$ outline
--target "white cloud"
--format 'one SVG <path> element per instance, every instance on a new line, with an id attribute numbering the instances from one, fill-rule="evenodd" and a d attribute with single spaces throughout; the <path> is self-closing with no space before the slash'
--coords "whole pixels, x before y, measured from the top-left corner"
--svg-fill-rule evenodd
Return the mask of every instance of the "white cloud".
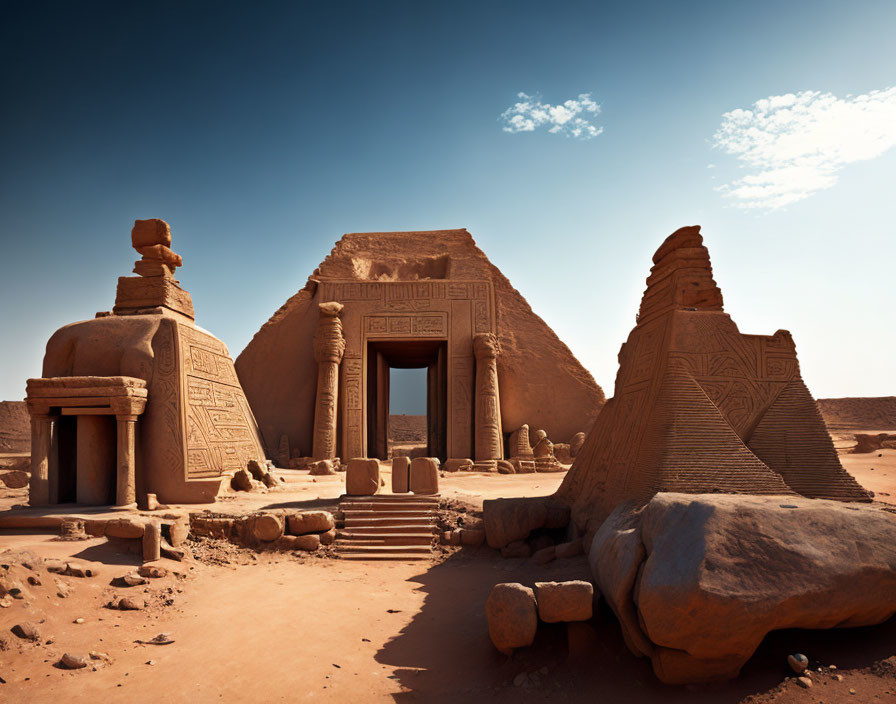
<path id="1" fill-rule="evenodd" d="M 591 93 L 582 93 L 575 99 L 569 99 L 558 105 L 552 105 L 541 102 L 540 96 L 531 96 L 521 92 L 517 96 L 519 101 L 502 113 L 503 130 L 510 133 L 531 132 L 542 126 L 548 127 L 548 131 L 553 134 L 561 134 L 581 139 L 590 139 L 603 133 L 603 128 L 594 126 L 592 119 L 601 112 L 601 106 L 591 99 Z"/>
<path id="2" fill-rule="evenodd" d="M 840 170 L 847 164 L 876 158 L 896 145 L 896 86 L 860 95 L 841 99 L 829 93 L 810 91 L 769 97 L 755 102 L 751 109 L 737 109 L 723 114 L 721 125 L 714 136 L 713 146 L 736 157 L 748 175 L 717 188 L 739 208 L 776 209 L 806 198 L 835 184 Z"/>

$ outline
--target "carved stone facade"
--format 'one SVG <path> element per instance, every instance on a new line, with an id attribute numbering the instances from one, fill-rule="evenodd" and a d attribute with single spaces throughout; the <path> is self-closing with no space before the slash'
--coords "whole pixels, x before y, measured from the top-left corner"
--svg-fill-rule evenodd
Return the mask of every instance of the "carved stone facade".
<path id="1" fill-rule="evenodd" d="M 344 306 L 340 314 L 344 344 L 340 398 L 341 429 L 340 456 L 346 458 L 367 456 L 369 444 L 367 416 L 371 411 L 367 390 L 370 372 L 368 361 L 372 343 L 411 343 L 421 340 L 445 343 L 448 384 L 445 402 L 448 422 L 446 437 L 447 455 L 453 457 L 471 457 L 473 450 L 475 360 L 473 349 L 473 336 L 494 329 L 494 299 L 491 282 L 471 281 L 370 282 L 344 281 L 324 281 L 318 287 L 318 297 L 325 301 L 337 301 Z"/>
<path id="2" fill-rule="evenodd" d="M 272 315 L 237 359 L 236 370 L 269 447 L 274 447 L 285 434 L 296 457 L 312 454 L 320 368 L 313 349 L 321 302 L 337 302 L 345 307 L 340 314 L 346 347 L 339 371 L 336 454 L 344 459 L 386 456 L 390 368 L 426 368 L 428 457 L 500 459 L 507 438 L 502 435 L 527 423 L 547 430 L 554 440 L 566 443 L 576 432 L 588 430 L 604 401 L 602 391 L 568 349 L 478 247 L 465 229 L 427 232 L 354 233 L 343 236 L 303 287 Z M 500 347 L 497 358 L 482 366 L 474 355 L 473 340 L 476 335 L 492 335 Z M 477 451 L 477 408 L 488 422 L 481 449 Z M 477 368 L 485 370 L 484 394 L 477 398 Z"/>

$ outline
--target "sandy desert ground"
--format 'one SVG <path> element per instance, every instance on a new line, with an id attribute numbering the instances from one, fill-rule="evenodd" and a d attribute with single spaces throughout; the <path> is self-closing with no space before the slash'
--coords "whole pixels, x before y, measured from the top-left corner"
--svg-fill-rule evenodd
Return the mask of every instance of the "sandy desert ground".
<path id="1" fill-rule="evenodd" d="M 43 557 L 75 557 L 94 566 L 99 575 L 85 579 L 62 577 L 73 589 L 67 598 L 57 596 L 56 575 L 36 570 L 41 586 L 26 585 L 27 597 L 0 611 L 0 635 L 8 648 L 0 653 L 0 702 L 139 702 L 370 701 L 442 701 L 753 702 L 896 702 L 896 621 L 871 628 L 821 632 L 787 631 L 770 634 L 735 682 L 710 686 L 668 687 L 655 680 L 648 661 L 634 658 L 626 648 L 612 613 L 603 606 L 589 624 L 541 626 L 535 645 L 508 658 L 495 651 L 487 635 L 484 604 L 491 587 L 497 582 L 589 577 L 584 556 L 536 567 L 530 560 L 504 559 L 489 547 L 445 549 L 430 561 L 417 563 L 353 562 L 311 554 L 260 554 L 221 543 L 194 545 L 198 559 L 184 562 L 160 561 L 170 573 L 143 586 L 116 588 L 109 584 L 138 565 L 136 556 L 117 552 L 103 539 L 63 542 L 50 535 L 6 535 L 1 544 L 12 553 L 28 549 Z M 462 502 L 474 513 L 486 497 L 552 494 L 564 475 L 506 475 L 459 473 L 442 478 L 442 496 Z M 264 495 L 240 494 L 217 504 L 216 509 L 236 513 L 268 507 L 335 507 L 343 476 L 314 477 L 294 472 L 286 488 Z M 896 449 L 866 455 L 841 455 L 844 465 L 882 501 L 896 504 Z M 813 688 L 804 690 L 788 677 L 786 654 L 797 650 L 807 654 L 815 671 Z M 92 652 L 100 657 L 83 670 L 69 671 L 56 665 L 63 652 Z M 120 611 L 103 608 L 113 595 L 141 595 L 148 605 L 143 611 Z M 37 644 L 15 638 L 9 630 L 25 619 L 36 623 L 41 635 Z M 23 502 L 24 492 L 7 490 L 0 502 L 2 509 Z M 140 644 L 166 632 L 174 642 L 166 645 Z"/>

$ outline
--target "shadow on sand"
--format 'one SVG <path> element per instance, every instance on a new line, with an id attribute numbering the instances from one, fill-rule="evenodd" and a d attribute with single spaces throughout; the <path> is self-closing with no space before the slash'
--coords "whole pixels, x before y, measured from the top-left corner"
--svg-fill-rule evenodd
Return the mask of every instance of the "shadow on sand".
<path id="1" fill-rule="evenodd" d="M 634 657 L 624 644 L 618 622 L 603 600 L 592 621 L 569 628 L 564 624 L 541 624 L 534 645 L 506 658 L 495 650 L 488 637 L 484 605 L 494 583 L 513 581 L 532 586 L 535 581 L 591 579 L 585 557 L 539 565 L 521 559 L 502 560 L 494 550 L 484 547 L 460 552 L 409 579 L 426 595 L 421 610 L 402 631 L 376 654 L 376 661 L 397 669 L 394 676 L 403 691 L 394 697 L 396 701 L 456 702 L 460 700 L 507 702 L 532 701 L 589 701 L 635 703 L 672 702 L 727 704 L 773 688 L 791 674 L 786 665 L 787 653 L 806 652 L 812 664 L 836 664 L 839 669 L 862 668 L 895 652 L 896 618 L 878 627 L 822 631 L 781 631 L 770 634 L 743 669 L 740 677 L 731 683 L 686 687 L 663 685 L 655 678 L 649 660 Z M 514 686 L 518 673 L 542 673 L 536 685 Z"/>

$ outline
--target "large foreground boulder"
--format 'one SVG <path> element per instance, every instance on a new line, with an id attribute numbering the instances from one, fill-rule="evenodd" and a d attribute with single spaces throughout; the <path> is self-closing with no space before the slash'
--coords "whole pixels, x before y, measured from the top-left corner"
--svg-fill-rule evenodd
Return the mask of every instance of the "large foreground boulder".
<path id="1" fill-rule="evenodd" d="M 638 511 L 630 505 L 620 505 L 600 527 L 591 545 L 589 560 L 596 583 L 621 622 L 627 644 L 637 654 L 651 657 L 655 673 L 663 682 L 675 684 L 734 678 L 769 631 L 788 628 L 816 629 L 870 625 L 884 622 L 896 612 L 896 515 L 874 506 L 789 496 L 699 495 L 660 493 Z"/>

